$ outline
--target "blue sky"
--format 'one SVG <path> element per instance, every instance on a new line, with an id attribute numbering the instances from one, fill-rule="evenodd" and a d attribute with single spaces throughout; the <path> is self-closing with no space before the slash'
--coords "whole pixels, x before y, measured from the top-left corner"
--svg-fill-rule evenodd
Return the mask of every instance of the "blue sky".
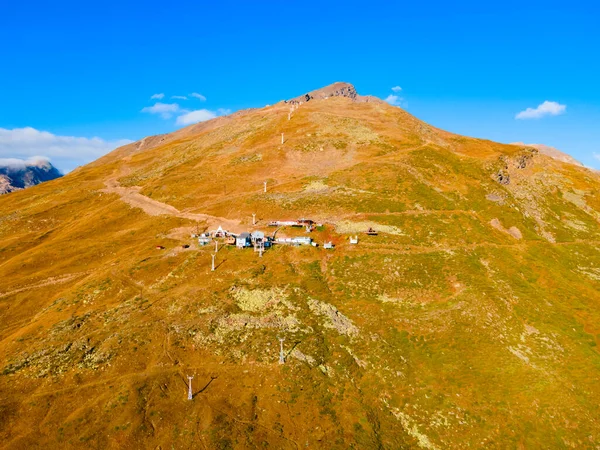
<path id="1" fill-rule="evenodd" d="M 507 142 L 544 143 L 568 152 L 587 165 L 599 168 L 600 155 L 600 30 L 600 6 L 595 2 L 512 1 L 334 2 L 303 1 L 299 2 L 118 2 L 110 0 L 102 2 L 4 2 L 0 31 L 3 65 L 0 71 L 0 158 L 23 158 L 36 155 L 48 156 L 66 172 L 122 143 L 149 135 L 172 131 L 193 119 L 198 120 L 231 111 L 273 103 L 337 81 L 351 81 L 360 93 L 386 98 L 392 94 L 411 113 L 435 126 L 462 134 Z M 553 102 L 541 118 L 515 119 L 518 113 L 546 102 Z M 172 110 L 170 115 L 141 111 L 157 102 L 173 106 L 154 108 Z M 161 100 L 149 98 L 161 92 L 165 95 Z M 193 93 L 201 94 L 206 100 L 189 96 Z M 185 95 L 187 100 L 170 98 Z M 403 88 L 394 94 L 393 86 Z"/>

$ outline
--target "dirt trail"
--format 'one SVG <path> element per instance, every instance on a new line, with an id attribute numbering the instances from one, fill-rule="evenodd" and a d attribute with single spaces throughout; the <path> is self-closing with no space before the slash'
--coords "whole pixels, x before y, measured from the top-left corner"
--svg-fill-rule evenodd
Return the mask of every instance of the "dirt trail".
<path id="1" fill-rule="evenodd" d="M 343 216 L 345 218 L 363 217 L 378 216 L 403 216 L 407 215 L 411 216 L 426 215 L 447 215 L 460 214 L 469 215 L 474 217 L 479 218 L 479 217 L 476 211 L 466 210 L 431 210 L 423 209 L 421 210 L 409 210 L 394 212 L 369 212 L 353 213 L 349 213 Z"/>
<path id="2" fill-rule="evenodd" d="M 91 272 L 82 272 L 70 274 L 59 276 L 51 277 L 43 281 L 5 292 L 0 292 L 0 298 L 2 298 L 16 294 L 25 291 L 48 286 L 67 282 L 73 279 L 85 275 L 87 275 Z"/>
<path id="3" fill-rule="evenodd" d="M 419 246 L 410 244 L 390 244 L 363 242 L 358 246 L 347 246 L 348 252 L 360 252 L 359 246 L 361 246 L 367 248 L 369 252 L 383 254 L 416 254 L 437 253 L 450 251 L 473 250 L 481 248 L 495 248 L 499 249 L 506 248 L 514 248 L 525 249 L 530 245 L 539 245 L 562 246 L 586 244 L 591 245 L 600 245 L 600 241 L 579 239 L 569 242 L 562 242 L 554 243 L 542 241 L 524 241 L 507 244 L 502 244 L 487 242 L 474 243 L 459 245 Z"/>
<path id="4" fill-rule="evenodd" d="M 116 178 L 112 178 L 105 182 L 106 188 L 101 190 L 101 192 L 108 193 L 113 193 L 119 195 L 121 200 L 133 207 L 140 208 L 150 216 L 168 215 L 196 221 L 201 221 L 206 222 L 209 227 L 216 226 L 220 226 L 231 231 L 238 232 L 244 231 L 240 227 L 240 221 L 218 217 L 206 214 L 183 212 L 172 206 L 150 198 L 140 193 L 141 187 L 125 187 L 121 186 Z"/>

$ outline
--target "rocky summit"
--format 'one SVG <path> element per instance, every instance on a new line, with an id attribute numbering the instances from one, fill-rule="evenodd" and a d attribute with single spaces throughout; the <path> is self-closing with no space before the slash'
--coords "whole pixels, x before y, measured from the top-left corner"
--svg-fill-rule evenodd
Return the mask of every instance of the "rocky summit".
<path id="1" fill-rule="evenodd" d="M 597 448 L 600 441 L 600 352 L 600 175 L 582 166 L 548 156 L 530 145 L 508 145 L 453 134 L 428 125 L 400 108 L 359 95 L 351 85 L 338 83 L 274 105 L 240 112 L 130 144 L 56 180 L 0 197 L 0 447 L 7 449 L 154 448 L 500 449 L 561 448 Z"/>
<path id="2" fill-rule="evenodd" d="M 307 93 L 289 100 L 287 102 L 291 104 L 298 104 L 314 100 L 324 100 L 330 97 L 345 97 L 355 101 L 363 102 L 370 101 L 382 101 L 377 98 L 372 96 L 362 96 L 358 94 L 355 88 L 352 84 L 344 82 L 337 82 L 330 85 Z"/>

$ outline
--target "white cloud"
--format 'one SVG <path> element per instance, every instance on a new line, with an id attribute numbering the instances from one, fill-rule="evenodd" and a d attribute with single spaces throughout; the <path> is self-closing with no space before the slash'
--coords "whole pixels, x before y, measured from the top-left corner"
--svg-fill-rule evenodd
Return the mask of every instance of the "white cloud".
<path id="1" fill-rule="evenodd" d="M 390 104 L 396 106 L 401 106 L 402 103 L 404 99 L 396 95 L 391 94 L 383 100 Z"/>
<path id="2" fill-rule="evenodd" d="M 40 158 L 38 155 L 45 155 L 41 158 L 51 158 L 58 168 L 64 171 L 69 171 L 76 167 L 94 160 L 118 147 L 133 142 L 125 139 L 111 141 L 107 141 L 97 137 L 92 138 L 69 136 L 59 136 L 46 131 L 40 131 L 30 127 L 24 128 L 8 129 L 0 128 L 0 158 L 23 159 Z"/>
<path id="3" fill-rule="evenodd" d="M 399 86 L 395 86 L 391 88 L 392 91 L 396 93 L 400 92 L 403 89 Z"/>
<path id="4" fill-rule="evenodd" d="M 528 108 L 525 110 L 518 113 L 515 117 L 517 119 L 537 119 L 546 116 L 554 116 L 562 114 L 566 111 L 566 105 L 562 105 L 556 102 L 550 101 L 545 101 L 536 108 Z"/>
<path id="5" fill-rule="evenodd" d="M 179 105 L 175 103 L 169 104 L 158 102 L 152 106 L 148 107 L 144 107 L 141 112 L 153 114 L 160 114 L 163 119 L 169 119 L 173 114 L 181 111 Z"/>
<path id="6" fill-rule="evenodd" d="M 28 167 L 47 167 L 50 163 L 50 159 L 46 157 L 40 156 L 34 156 L 26 159 L 12 158 L 0 158 L 0 168 L 7 168 L 10 170 L 22 170 Z"/>
<path id="7" fill-rule="evenodd" d="M 141 111 L 145 113 L 160 115 L 163 119 L 169 119 L 175 115 L 176 119 L 175 121 L 176 125 L 188 125 L 209 120 L 219 116 L 231 114 L 231 109 L 220 108 L 215 111 L 204 109 L 192 110 L 181 108 L 179 104 L 175 103 L 164 103 L 158 102 L 153 105 L 148 107 L 144 107 Z M 195 93 L 189 95 L 197 98 L 204 97 L 199 94 Z M 186 98 L 182 96 L 174 96 L 171 98 Z"/>
<path id="8" fill-rule="evenodd" d="M 165 94 L 163 93 L 157 93 L 159 94 L 155 94 L 150 97 L 151 99 L 155 99 L 160 100 L 163 98 L 164 98 Z"/>
<path id="9" fill-rule="evenodd" d="M 217 117 L 217 114 L 215 112 L 205 109 L 196 110 L 187 112 L 177 117 L 176 124 L 179 125 L 187 125 L 200 122 L 206 121 Z"/>
<path id="10" fill-rule="evenodd" d="M 171 96 L 171 100 L 172 99 L 187 100 L 188 98 L 186 96 L 174 95 L 175 96 Z"/>
<path id="11" fill-rule="evenodd" d="M 188 94 L 192 97 L 199 99 L 201 101 L 206 101 L 206 97 L 203 95 L 195 92 L 190 94 Z"/>
<path id="12" fill-rule="evenodd" d="M 593 157 L 599 161 L 600 161 L 600 154 L 597 153 L 593 153 Z"/>

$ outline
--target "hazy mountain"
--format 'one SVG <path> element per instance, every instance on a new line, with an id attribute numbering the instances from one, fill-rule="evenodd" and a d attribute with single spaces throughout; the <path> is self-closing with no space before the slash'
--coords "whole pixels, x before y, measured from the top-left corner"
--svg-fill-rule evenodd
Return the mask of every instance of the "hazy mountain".
<path id="1" fill-rule="evenodd" d="M 0 159 L 0 194 L 6 193 L 36 185 L 43 182 L 55 179 L 63 175 L 47 159 L 40 157 L 36 157 L 28 160 L 14 159 Z"/>

